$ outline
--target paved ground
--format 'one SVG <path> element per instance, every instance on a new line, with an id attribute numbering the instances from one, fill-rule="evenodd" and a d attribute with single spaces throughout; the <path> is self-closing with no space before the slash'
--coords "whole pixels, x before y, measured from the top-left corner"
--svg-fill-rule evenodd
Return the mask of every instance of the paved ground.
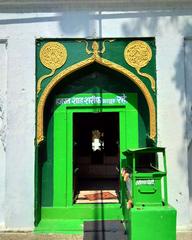
<path id="1" fill-rule="evenodd" d="M 192 240 L 192 231 L 188 232 L 178 232 L 177 235 L 177 240 Z"/>
<path id="2" fill-rule="evenodd" d="M 83 240 L 83 237 L 80 235 L 50 235 L 39 235 L 31 233 L 12 233 L 9 232 L 5 233 L 0 233 L 0 240 Z M 192 240 L 192 232 L 178 232 L 177 235 L 177 240 Z M 167 239 L 162 239 L 165 240 Z"/>
<path id="3" fill-rule="evenodd" d="M 42 235 L 30 233 L 0 233 L 0 240 L 81 240 L 84 238 L 80 235 L 61 235 L 63 234 L 57 235 L 50 235 L 52 234 Z"/>

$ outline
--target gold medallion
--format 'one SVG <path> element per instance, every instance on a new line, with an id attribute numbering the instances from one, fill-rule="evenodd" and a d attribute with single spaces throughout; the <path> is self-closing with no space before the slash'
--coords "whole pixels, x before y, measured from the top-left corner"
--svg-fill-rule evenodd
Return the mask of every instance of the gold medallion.
<path id="1" fill-rule="evenodd" d="M 48 68 L 52 70 L 56 70 L 56 69 L 61 67 L 66 61 L 67 57 L 67 53 L 66 49 L 61 43 L 57 42 L 48 42 L 41 48 L 40 53 L 40 60 L 43 65 Z"/>
<path id="2" fill-rule="evenodd" d="M 135 41 L 133 41 L 127 45 L 126 49 L 125 47 L 124 55 L 126 62 L 131 66 L 137 69 L 139 69 L 147 65 L 151 59 L 152 57 L 152 53 L 151 49 L 148 44 L 143 41 L 137 40 Z"/>
<path id="3" fill-rule="evenodd" d="M 149 79 L 151 83 L 151 88 L 152 86 L 153 91 L 155 91 L 155 81 L 153 77 L 149 74 L 141 72 L 140 69 L 144 67 L 149 63 L 152 58 L 152 51 L 149 45 L 145 42 L 140 40 L 136 40 L 129 43 L 126 47 L 124 51 L 124 57 L 126 61 L 128 64 L 129 65 L 135 68 L 138 74 Z"/>
<path id="4" fill-rule="evenodd" d="M 41 85 L 42 81 L 49 77 L 53 76 L 56 70 L 65 64 L 67 57 L 67 51 L 66 49 L 61 43 L 57 42 L 48 42 L 41 48 L 40 53 L 40 60 L 43 65 L 48 68 L 52 70 L 49 74 L 44 75 L 38 80 L 37 87 L 37 92 L 38 94 L 41 90 Z"/>

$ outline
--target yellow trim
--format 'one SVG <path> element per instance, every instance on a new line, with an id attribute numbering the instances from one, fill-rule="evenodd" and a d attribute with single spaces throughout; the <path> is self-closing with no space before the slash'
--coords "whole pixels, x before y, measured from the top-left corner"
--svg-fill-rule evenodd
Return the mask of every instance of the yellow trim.
<path id="1" fill-rule="evenodd" d="M 118 64 L 115 63 L 103 58 L 97 57 L 96 60 L 99 64 L 106 66 L 124 75 L 134 82 L 137 86 L 142 92 L 147 102 L 148 108 L 149 108 L 150 126 L 150 138 L 154 140 L 156 136 L 156 116 L 155 105 L 152 97 L 149 91 L 145 85 L 137 76 L 127 69 Z"/>
<path id="2" fill-rule="evenodd" d="M 139 70 L 142 68 L 148 65 L 152 58 L 152 51 L 150 47 L 146 42 L 140 40 L 137 40 L 130 42 L 126 47 L 124 51 L 124 57 L 128 65 L 129 65 L 135 68 L 138 74 L 149 79 L 151 83 L 152 90 L 155 91 L 155 82 L 154 78 L 150 75 L 146 73 L 143 73 Z"/>
<path id="3" fill-rule="evenodd" d="M 130 71 L 120 65 L 103 58 L 102 58 L 98 55 L 93 55 L 93 56 L 85 60 L 75 64 L 69 67 L 57 74 L 47 86 L 44 90 L 41 96 L 38 104 L 37 113 L 37 144 L 39 144 L 44 139 L 43 132 L 43 117 L 45 104 L 48 96 L 52 89 L 64 78 L 70 74 L 95 62 L 121 73 L 127 77 L 137 85 L 137 86 L 142 92 L 147 102 L 149 110 L 150 124 L 150 138 L 155 139 L 156 135 L 156 118 L 155 105 L 151 95 L 149 91 L 143 82 L 134 74 Z"/>
<path id="4" fill-rule="evenodd" d="M 38 94 L 41 90 L 41 85 L 42 81 L 49 77 L 53 76 L 55 73 L 56 69 L 52 69 L 52 70 L 49 74 L 45 75 L 44 75 L 41 77 L 39 79 L 37 83 L 37 92 Z"/>
<path id="5" fill-rule="evenodd" d="M 46 68 L 51 69 L 51 73 L 48 74 L 41 77 L 40 78 L 38 81 L 37 88 L 37 92 L 38 94 L 41 90 L 41 84 L 43 80 L 53 75 L 55 75 L 54 74 L 56 70 L 57 69 L 64 65 L 67 59 L 67 51 L 64 45 L 58 42 L 48 42 L 41 48 L 40 53 L 40 60 L 41 62 Z"/>
<path id="6" fill-rule="evenodd" d="M 89 65 L 94 62 L 94 58 L 93 56 L 83 61 L 77 63 L 69 67 L 62 71 L 53 78 L 46 87 L 43 92 L 41 96 L 38 104 L 37 113 L 37 144 L 39 144 L 44 139 L 43 132 L 43 121 L 44 107 L 48 96 L 52 89 L 64 78 L 70 74 L 80 69 Z"/>
<path id="7" fill-rule="evenodd" d="M 151 83 L 151 87 L 154 92 L 155 90 L 155 81 L 153 77 L 149 74 L 141 72 L 140 69 L 136 69 L 138 74 L 149 79 Z"/>

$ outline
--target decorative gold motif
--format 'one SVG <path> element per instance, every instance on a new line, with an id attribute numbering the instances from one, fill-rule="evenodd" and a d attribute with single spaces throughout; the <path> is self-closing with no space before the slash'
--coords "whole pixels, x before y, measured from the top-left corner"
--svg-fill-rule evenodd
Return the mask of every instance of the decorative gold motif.
<path id="1" fill-rule="evenodd" d="M 153 91 L 155 91 L 155 82 L 154 78 L 150 75 L 146 73 L 143 73 L 139 70 L 142 68 L 146 66 L 150 61 L 152 57 L 152 52 L 150 47 L 146 42 L 138 40 L 137 40 L 129 43 L 126 47 L 124 51 L 124 57 L 126 61 L 129 65 L 133 67 L 137 70 L 138 74 L 147 78 L 150 80 Z"/>
<path id="2" fill-rule="evenodd" d="M 100 64 L 110 68 L 118 72 L 119 72 L 127 77 L 136 84 L 143 94 L 147 102 L 148 108 L 149 108 L 150 128 L 150 138 L 154 140 L 155 140 L 156 134 L 156 116 L 155 105 L 152 97 L 149 91 L 145 85 L 137 76 L 127 69 L 118 64 L 115 63 L 103 58 L 97 58 L 96 61 L 97 62 Z"/>
<path id="3" fill-rule="evenodd" d="M 125 49 L 124 53 L 125 59 L 129 65 L 137 69 L 138 68 L 140 69 L 148 64 L 152 57 L 152 53 L 151 49 L 148 44 L 143 41 L 137 40 L 129 43 Z"/>
<path id="4" fill-rule="evenodd" d="M 119 72 L 127 77 L 137 85 L 138 87 L 142 92 L 147 102 L 149 110 L 150 124 L 150 137 L 154 140 L 156 136 L 156 115 L 154 102 L 151 95 L 149 91 L 143 82 L 134 74 L 130 71 L 123 67 L 117 64 L 106 59 L 102 58 L 97 54 L 91 56 L 91 57 L 85 60 L 71 66 L 67 68 L 55 76 L 45 89 L 39 101 L 37 112 L 37 144 L 39 144 L 44 139 L 43 132 L 43 119 L 44 107 L 48 96 L 52 89 L 65 77 L 70 74 L 74 72 L 95 62 L 114 70 Z M 98 51 L 98 48 L 96 43 L 93 48 Z"/>
<path id="5" fill-rule="evenodd" d="M 99 46 L 98 42 L 94 41 L 93 40 L 92 46 L 92 50 L 89 50 L 88 47 L 88 42 L 86 40 L 82 40 L 79 42 L 85 42 L 86 46 L 86 53 L 89 54 L 94 54 L 92 55 L 96 58 L 97 55 L 98 57 L 100 53 L 103 54 L 106 50 L 105 44 L 108 40 L 108 42 L 112 42 L 115 40 L 109 40 L 107 39 L 103 41 L 102 44 L 102 50 L 99 50 Z"/>
<path id="6" fill-rule="evenodd" d="M 43 127 L 43 123 L 44 121 L 43 116 L 45 104 L 48 96 L 52 89 L 65 77 L 80 69 L 89 65 L 94 62 L 94 58 L 93 56 L 85 60 L 75 64 L 67 68 L 56 75 L 49 83 L 44 90 L 41 96 L 38 104 L 37 113 L 37 144 L 44 140 Z"/>
<path id="7" fill-rule="evenodd" d="M 40 53 L 40 60 L 43 65 L 49 69 L 53 70 L 48 74 L 43 76 L 38 80 L 37 89 L 37 93 L 39 93 L 41 89 L 41 84 L 44 79 L 51 76 L 55 73 L 56 69 L 61 68 L 59 67 L 63 66 L 66 61 L 67 57 L 67 53 L 66 49 L 61 43 L 57 42 L 48 42 L 41 48 Z"/>

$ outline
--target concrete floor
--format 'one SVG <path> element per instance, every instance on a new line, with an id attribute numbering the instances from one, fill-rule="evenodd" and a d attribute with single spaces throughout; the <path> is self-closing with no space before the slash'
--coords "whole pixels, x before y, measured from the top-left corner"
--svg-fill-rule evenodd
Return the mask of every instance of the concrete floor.
<path id="1" fill-rule="evenodd" d="M 3 233 L 4 232 L 0 233 L 0 240 L 83 240 L 83 236 L 79 235 L 51 235 L 53 234 L 45 235 L 39 235 L 31 233 L 32 232 L 26 233 L 17 233 L 9 232 Z M 177 240 L 192 240 L 192 231 L 190 232 L 178 232 L 177 235 Z M 164 240 L 166 240 L 165 238 Z"/>
<path id="2" fill-rule="evenodd" d="M 192 231 L 188 231 L 190 232 L 177 232 L 177 240 L 192 240 Z"/>
<path id="3" fill-rule="evenodd" d="M 30 232 L 26 233 L 17 233 L 8 232 L 4 233 L 0 233 L 0 240 L 83 240 L 83 236 L 81 235 L 61 235 L 63 234 L 55 235 L 50 234 L 44 235 L 38 234 L 34 234 Z"/>

